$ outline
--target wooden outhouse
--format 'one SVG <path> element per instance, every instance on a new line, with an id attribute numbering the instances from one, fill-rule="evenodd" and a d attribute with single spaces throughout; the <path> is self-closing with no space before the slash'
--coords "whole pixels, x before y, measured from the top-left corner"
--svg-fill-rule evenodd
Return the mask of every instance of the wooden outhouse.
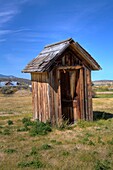
<path id="1" fill-rule="evenodd" d="M 33 114 L 33 119 L 38 119 L 43 122 L 49 121 L 53 124 L 57 124 L 63 120 L 67 120 L 71 123 L 73 123 L 79 119 L 89 120 L 93 120 L 92 103 L 92 89 L 91 74 L 91 70 L 97 70 L 101 69 L 100 65 L 97 63 L 87 51 L 71 38 L 70 39 L 49 45 L 45 46 L 38 56 L 29 63 L 22 72 L 27 73 L 31 73 L 32 87 Z"/>

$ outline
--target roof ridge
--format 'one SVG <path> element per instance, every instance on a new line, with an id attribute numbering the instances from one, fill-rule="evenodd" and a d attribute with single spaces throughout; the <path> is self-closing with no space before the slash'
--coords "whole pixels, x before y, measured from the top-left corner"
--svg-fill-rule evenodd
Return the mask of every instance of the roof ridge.
<path id="1" fill-rule="evenodd" d="M 57 45 L 63 43 L 67 42 L 70 41 L 68 42 L 75 41 L 71 38 L 68 38 L 68 39 L 58 42 L 46 45 L 44 48 L 46 48 Z"/>

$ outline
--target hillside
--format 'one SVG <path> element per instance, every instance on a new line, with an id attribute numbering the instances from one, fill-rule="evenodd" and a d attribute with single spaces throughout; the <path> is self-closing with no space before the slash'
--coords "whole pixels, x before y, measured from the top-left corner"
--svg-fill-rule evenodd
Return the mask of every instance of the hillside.
<path id="1" fill-rule="evenodd" d="M 31 84 L 31 80 L 22 78 L 16 77 L 12 75 L 6 75 L 0 74 L 0 82 L 3 81 L 17 81 L 21 83 L 25 83 L 30 85 Z M 98 86 L 99 84 L 99 86 L 104 85 L 113 85 L 113 80 L 96 80 L 94 81 L 93 82 L 94 86 Z"/>
<path id="2" fill-rule="evenodd" d="M 31 80 L 22 78 L 20 78 L 10 75 L 4 75 L 0 74 L 0 82 L 5 81 L 17 81 L 21 83 L 24 83 L 30 85 L 31 84 Z"/>
<path id="3" fill-rule="evenodd" d="M 0 78 L 15 78 L 15 76 L 10 75 L 6 75 L 0 74 Z"/>
<path id="4" fill-rule="evenodd" d="M 113 80 L 95 80 L 97 81 L 93 81 L 93 83 L 96 87 L 96 85 L 101 85 L 99 86 L 104 85 L 113 85 Z"/>

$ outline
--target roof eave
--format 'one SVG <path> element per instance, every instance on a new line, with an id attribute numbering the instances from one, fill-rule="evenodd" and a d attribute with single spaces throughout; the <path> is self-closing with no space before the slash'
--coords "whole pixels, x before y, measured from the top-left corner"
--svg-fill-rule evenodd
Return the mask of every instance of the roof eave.
<path id="1" fill-rule="evenodd" d="M 96 61 L 84 48 L 79 45 L 79 43 L 75 42 L 71 44 L 72 46 L 75 50 L 76 51 L 83 57 L 86 62 L 87 60 L 87 63 L 91 66 L 91 70 L 101 70 L 102 68 L 101 67 Z"/>
<path id="2" fill-rule="evenodd" d="M 41 71 L 37 71 L 33 70 L 34 71 L 28 70 L 23 70 L 20 72 L 25 73 L 40 73 L 47 72 L 42 70 Z"/>

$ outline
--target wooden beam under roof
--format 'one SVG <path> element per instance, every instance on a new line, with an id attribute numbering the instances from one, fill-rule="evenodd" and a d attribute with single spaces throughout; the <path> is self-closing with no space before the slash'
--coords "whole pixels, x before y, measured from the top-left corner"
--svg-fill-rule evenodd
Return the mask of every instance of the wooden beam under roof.
<path id="1" fill-rule="evenodd" d="M 58 70 L 72 70 L 81 69 L 83 67 L 79 65 L 75 65 L 77 66 L 60 66 L 59 65 Z"/>

